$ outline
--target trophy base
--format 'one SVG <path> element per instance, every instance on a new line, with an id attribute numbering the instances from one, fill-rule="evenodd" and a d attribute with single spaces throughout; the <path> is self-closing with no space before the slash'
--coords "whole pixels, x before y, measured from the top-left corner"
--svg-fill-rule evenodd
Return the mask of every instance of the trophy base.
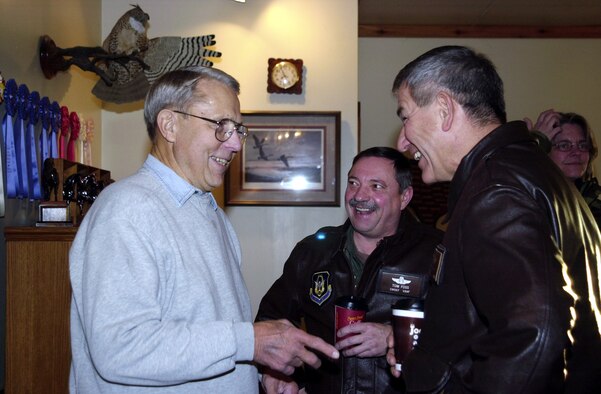
<path id="1" fill-rule="evenodd" d="M 73 225 L 72 221 L 71 221 L 69 205 L 63 201 L 47 201 L 45 202 L 41 202 L 39 206 L 39 214 L 36 226 L 64 226 Z"/>

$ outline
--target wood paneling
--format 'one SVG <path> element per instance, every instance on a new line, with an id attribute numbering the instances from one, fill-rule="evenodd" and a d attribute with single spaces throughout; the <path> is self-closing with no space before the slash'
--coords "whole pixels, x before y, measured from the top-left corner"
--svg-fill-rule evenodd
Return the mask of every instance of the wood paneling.
<path id="1" fill-rule="evenodd" d="M 6 375 L 5 394 L 27 393 L 68 394 L 68 380 L 71 357 L 69 327 L 69 314 L 71 293 L 69 279 L 68 252 L 76 231 L 74 227 L 60 228 L 10 227 L 5 229 L 7 261 L 7 306 L 6 349 Z"/>
<path id="2" fill-rule="evenodd" d="M 359 24 L 359 37 L 410 37 L 433 38 L 601 38 L 601 25 L 585 26 L 514 26 L 492 25 L 405 25 L 379 24 Z"/>

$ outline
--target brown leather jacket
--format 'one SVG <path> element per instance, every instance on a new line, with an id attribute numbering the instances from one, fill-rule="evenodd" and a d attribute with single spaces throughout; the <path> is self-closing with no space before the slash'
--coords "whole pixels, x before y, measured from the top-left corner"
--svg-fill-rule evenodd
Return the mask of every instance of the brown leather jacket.
<path id="1" fill-rule="evenodd" d="M 424 328 L 418 345 L 403 367 L 408 391 L 456 393 L 601 393 L 601 346 L 599 304 L 600 235 L 590 211 L 574 186 L 564 178 L 560 171 L 536 145 L 523 122 L 510 122 L 500 127 L 484 138 L 462 161 L 451 183 L 449 202 L 450 221 L 439 252 L 440 262 L 426 301 Z M 572 311 L 575 311 L 575 326 L 571 330 Z M 564 366 L 569 373 L 564 381 Z"/>
<path id="2" fill-rule="evenodd" d="M 391 305 L 403 297 L 398 293 L 387 292 L 386 285 L 392 275 L 398 277 L 402 274 L 409 274 L 419 278 L 424 287 L 419 289 L 415 286 L 417 297 L 423 296 L 434 249 L 441 239 L 441 233 L 433 228 L 416 222 L 411 215 L 403 212 L 397 234 L 383 239 L 366 261 L 363 272 L 355 291 L 351 268 L 343 252 L 349 220 L 343 226 L 323 228 L 299 242 L 286 262 L 282 276 L 273 284 L 260 303 L 257 320 L 286 318 L 300 327 L 302 319 L 308 332 L 334 344 L 334 302 L 340 296 L 356 295 L 367 299 L 369 310 L 364 321 L 390 324 Z M 318 371 L 306 367 L 304 373 L 298 373 L 295 380 L 311 394 L 324 393 L 395 393 L 404 392 L 401 380 L 392 377 L 384 356 L 371 358 L 345 357 L 341 362 L 332 362 L 324 358 Z"/>

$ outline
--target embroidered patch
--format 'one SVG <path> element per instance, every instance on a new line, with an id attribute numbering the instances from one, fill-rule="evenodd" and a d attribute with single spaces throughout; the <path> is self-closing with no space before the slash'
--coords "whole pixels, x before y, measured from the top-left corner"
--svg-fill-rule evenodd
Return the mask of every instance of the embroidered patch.
<path id="1" fill-rule="evenodd" d="M 435 283 L 439 285 L 442 283 L 443 275 L 444 261 L 447 249 L 440 243 L 436 248 L 433 255 L 433 263 L 431 273 L 431 275 Z"/>
<path id="2" fill-rule="evenodd" d="M 332 287 L 330 283 L 330 273 L 327 271 L 322 271 L 312 274 L 312 281 L 313 285 L 309 293 L 310 299 L 315 303 L 320 306 L 331 296 L 332 292 Z"/>
<path id="3" fill-rule="evenodd" d="M 381 271 L 379 280 L 378 291 L 388 293 L 404 296 L 419 298 L 423 296 L 426 281 L 423 276 L 419 275 L 404 273 L 384 271 Z"/>

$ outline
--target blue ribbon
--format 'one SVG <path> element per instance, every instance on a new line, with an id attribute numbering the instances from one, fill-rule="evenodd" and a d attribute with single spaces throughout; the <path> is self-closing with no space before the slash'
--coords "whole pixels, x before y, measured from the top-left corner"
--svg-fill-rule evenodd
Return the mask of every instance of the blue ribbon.
<path id="1" fill-rule="evenodd" d="M 50 157 L 49 137 L 51 118 L 51 113 L 50 102 L 48 97 L 44 97 L 40 100 L 38 112 L 38 115 L 41 120 L 42 124 L 42 129 L 39 137 L 40 155 L 40 162 L 42 167 L 46 159 Z"/>
<path id="2" fill-rule="evenodd" d="M 5 146 L 6 167 L 7 179 L 7 198 L 16 198 L 18 186 L 18 176 L 17 161 L 14 141 L 13 118 L 16 114 L 17 108 L 17 85 L 14 79 L 11 79 L 7 81 L 4 93 L 4 96 L 6 111 L 2 124 L 2 129 Z"/>
<path id="3" fill-rule="evenodd" d="M 51 158 L 59 158 L 58 143 L 58 137 L 61 120 L 61 111 L 60 106 L 58 102 L 54 101 L 51 106 L 51 131 L 49 145 L 49 150 Z"/>
<path id="4" fill-rule="evenodd" d="M 27 187 L 28 182 L 27 169 L 26 141 L 25 136 L 26 127 L 25 122 L 28 116 L 27 108 L 28 102 L 29 91 L 26 85 L 22 84 L 18 87 L 17 98 L 17 118 L 15 124 L 14 131 L 15 147 L 17 162 L 18 181 L 17 197 L 22 198 L 27 197 L 28 190 Z"/>
<path id="5" fill-rule="evenodd" d="M 27 126 L 26 137 L 26 153 L 28 186 L 28 195 L 30 200 L 41 200 L 42 196 L 39 174 L 39 169 L 37 157 L 35 134 L 35 125 L 37 124 L 39 117 L 39 105 L 40 97 L 38 91 L 34 91 L 30 93 L 27 105 L 27 110 L 29 114 L 29 122 Z"/>

